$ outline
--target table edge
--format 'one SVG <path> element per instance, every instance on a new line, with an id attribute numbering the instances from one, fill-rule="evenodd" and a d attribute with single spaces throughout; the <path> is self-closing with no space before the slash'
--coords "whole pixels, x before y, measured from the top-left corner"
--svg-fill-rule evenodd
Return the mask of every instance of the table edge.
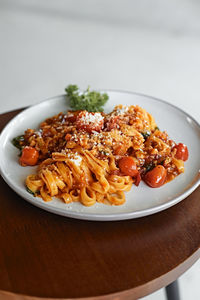
<path id="1" fill-rule="evenodd" d="M 139 298 L 144 297 L 160 289 L 165 287 L 177 279 L 185 272 L 199 259 L 200 255 L 200 248 L 198 248 L 189 258 L 180 264 L 174 269 L 164 274 L 159 277 L 152 280 L 144 284 L 131 289 L 126 290 L 110 294 L 98 296 L 89 297 L 69 298 L 55 298 L 31 296 L 27 295 L 10 292 L 11 291 L 0 290 L 0 299 L 2 296 L 4 300 L 94 300 L 92 299 L 99 300 L 136 300 Z"/>

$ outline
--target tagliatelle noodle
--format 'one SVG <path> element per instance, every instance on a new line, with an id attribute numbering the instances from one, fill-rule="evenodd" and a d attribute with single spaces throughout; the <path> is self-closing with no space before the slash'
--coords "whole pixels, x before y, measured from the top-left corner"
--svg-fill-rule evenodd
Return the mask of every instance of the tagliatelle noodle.
<path id="1" fill-rule="evenodd" d="M 41 197 L 45 201 L 51 201 L 53 196 L 59 198 L 67 204 L 73 202 L 79 202 L 86 206 L 93 206 L 96 202 L 114 205 L 122 205 L 125 201 L 125 192 L 129 191 L 136 179 L 121 173 L 118 166 L 118 160 L 124 156 L 129 156 L 133 158 L 141 175 L 147 168 L 147 164 L 154 165 L 162 164 L 167 169 L 167 177 L 166 182 L 173 179 L 185 170 L 183 161 L 175 157 L 176 152 L 174 148 L 175 143 L 169 139 L 167 133 L 159 130 L 152 115 L 142 108 L 133 105 L 129 106 L 117 105 L 109 115 L 97 113 L 98 115 L 87 113 L 79 121 L 79 125 L 70 121 L 70 117 L 74 114 L 78 115 L 78 112 L 72 112 L 68 115 L 60 114 L 44 121 L 40 127 L 40 131 L 35 131 L 29 128 L 25 133 L 25 144 L 36 148 L 39 152 L 40 162 L 38 166 L 37 174 L 27 176 L 26 181 L 26 186 L 34 193 Z M 104 124 L 99 132 L 90 130 L 86 132 L 94 122 L 96 127 L 98 121 Z M 85 119 L 85 125 L 81 128 L 80 122 L 84 122 Z"/>

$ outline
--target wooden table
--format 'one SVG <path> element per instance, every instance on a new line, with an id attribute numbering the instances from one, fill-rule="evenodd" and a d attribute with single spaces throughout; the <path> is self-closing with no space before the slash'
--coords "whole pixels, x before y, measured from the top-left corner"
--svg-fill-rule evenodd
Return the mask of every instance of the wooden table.
<path id="1" fill-rule="evenodd" d="M 39 299 L 43 297 L 51 299 L 87 299 L 91 297 L 97 300 L 109 299 L 136 299 L 151 293 L 171 283 L 187 270 L 200 256 L 200 187 L 185 200 L 173 207 L 157 214 L 142 218 L 124 221 L 104 222 L 84 221 L 62 217 L 49 213 L 31 205 L 13 192 L 1 178 L 0 180 L 0 299 L 6 300 Z M 0 115 L 0 130 L 13 117 L 20 111 L 19 110 Z"/>

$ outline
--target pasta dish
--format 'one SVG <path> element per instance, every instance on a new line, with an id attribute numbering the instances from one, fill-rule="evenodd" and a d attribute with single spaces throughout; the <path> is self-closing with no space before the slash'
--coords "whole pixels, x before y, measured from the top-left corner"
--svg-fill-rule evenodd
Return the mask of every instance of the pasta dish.
<path id="1" fill-rule="evenodd" d="M 181 143 L 177 144 L 164 132 L 159 129 L 152 115 L 137 105 L 117 105 L 111 113 L 97 112 L 89 112 L 85 110 L 69 111 L 65 113 L 60 113 L 43 121 L 38 130 L 28 129 L 18 140 L 22 151 L 19 160 L 21 166 L 28 166 L 39 165 L 36 174 L 30 174 L 26 179 L 26 186 L 29 192 L 40 197 L 45 201 L 50 201 L 53 197 L 57 197 L 66 203 L 79 202 L 86 206 L 92 206 L 97 202 L 114 205 L 122 205 L 125 201 L 125 192 L 130 190 L 133 185 L 138 187 L 142 179 L 150 188 L 157 188 L 170 181 L 184 171 L 184 163 L 188 158 L 188 147 Z"/>

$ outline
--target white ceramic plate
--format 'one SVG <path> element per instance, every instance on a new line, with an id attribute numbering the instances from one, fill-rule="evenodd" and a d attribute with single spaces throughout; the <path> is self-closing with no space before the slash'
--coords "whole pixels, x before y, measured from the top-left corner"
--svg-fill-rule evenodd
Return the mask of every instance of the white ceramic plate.
<path id="1" fill-rule="evenodd" d="M 200 182 L 200 125 L 190 116 L 181 110 L 166 102 L 147 96 L 128 92 L 110 91 L 106 91 L 109 95 L 109 100 L 105 107 L 105 111 L 109 112 L 118 104 L 134 105 L 138 104 L 154 116 L 158 126 L 162 130 L 166 130 L 171 138 L 177 142 L 183 142 L 188 146 L 189 152 L 189 159 L 185 164 L 185 173 L 180 175 L 174 180 L 157 189 L 150 188 L 142 182 L 139 187 L 133 186 L 130 192 L 126 192 L 126 203 L 121 206 L 111 206 L 98 203 L 91 207 L 86 207 L 78 203 L 65 204 L 58 199 L 46 203 L 40 197 L 34 197 L 26 191 L 24 182 L 27 175 L 35 172 L 36 167 L 21 167 L 18 163 L 18 155 L 19 151 L 13 146 L 11 142 L 14 137 L 22 134 L 28 128 L 37 128 L 39 123 L 48 117 L 52 116 L 60 112 L 68 109 L 65 95 L 55 97 L 42 102 L 23 111 L 7 124 L 0 137 L 0 162 L 1 174 L 10 187 L 19 195 L 31 203 L 45 210 L 61 215 L 74 218 L 90 220 L 100 220 L 104 221 L 136 218 L 152 214 L 168 208 L 184 199 L 196 189 Z"/>

